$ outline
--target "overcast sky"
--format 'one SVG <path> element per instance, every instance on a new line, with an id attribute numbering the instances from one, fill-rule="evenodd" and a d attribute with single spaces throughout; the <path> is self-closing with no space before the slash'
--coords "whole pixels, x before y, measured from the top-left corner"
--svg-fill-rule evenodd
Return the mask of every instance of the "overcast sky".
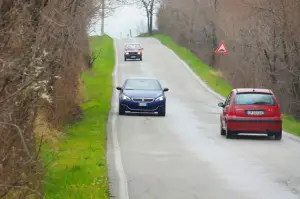
<path id="1" fill-rule="evenodd" d="M 132 36 L 136 36 L 138 33 L 138 28 L 143 32 L 147 30 L 146 26 L 146 22 L 147 20 L 143 10 L 139 9 L 136 6 L 133 5 L 129 6 L 125 6 L 118 8 L 112 16 L 105 19 L 105 33 L 111 36 L 111 37 L 115 37 L 120 38 L 121 34 L 124 39 L 129 33 L 130 28 L 132 32 Z M 100 35 L 101 33 L 101 19 L 97 19 L 97 20 L 96 24 L 92 27 L 90 31 L 90 35 Z M 155 26 L 155 19 L 154 21 L 154 28 Z"/>

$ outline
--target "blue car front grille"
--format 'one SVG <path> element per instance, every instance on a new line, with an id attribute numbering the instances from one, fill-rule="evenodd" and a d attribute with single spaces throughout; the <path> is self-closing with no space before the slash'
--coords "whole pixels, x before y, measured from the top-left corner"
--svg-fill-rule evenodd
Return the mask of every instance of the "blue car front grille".
<path id="1" fill-rule="evenodd" d="M 132 100 L 136 102 L 145 102 L 150 103 L 148 102 L 152 102 L 155 100 L 152 98 L 133 98 Z"/>

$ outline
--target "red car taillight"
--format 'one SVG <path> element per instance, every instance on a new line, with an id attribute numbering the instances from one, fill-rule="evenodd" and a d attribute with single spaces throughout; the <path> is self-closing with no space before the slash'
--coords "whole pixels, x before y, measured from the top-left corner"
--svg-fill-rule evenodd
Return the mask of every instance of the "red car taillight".
<path id="1" fill-rule="evenodd" d="M 274 112 L 275 116 L 280 117 L 281 116 L 281 112 L 279 107 L 278 104 L 275 108 Z"/>
<path id="2" fill-rule="evenodd" d="M 228 115 L 233 116 L 237 115 L 236 114 L 235 109 L 234 107 L 230 107 L 229 110 Z"/>

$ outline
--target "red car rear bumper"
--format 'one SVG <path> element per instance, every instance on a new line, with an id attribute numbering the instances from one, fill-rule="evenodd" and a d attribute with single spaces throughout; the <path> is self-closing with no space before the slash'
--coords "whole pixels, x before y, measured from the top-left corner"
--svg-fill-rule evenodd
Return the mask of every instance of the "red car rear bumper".
<path id="1" fill-rule="evenodd" d="M 256 133 L 278 133 L 282 131 L 282 119 L 278 117 L 260 118 L 255 118 L 235 117 L 228 117 L 227 120 L 227 127 L 229 131 L 235 132 Z"/>

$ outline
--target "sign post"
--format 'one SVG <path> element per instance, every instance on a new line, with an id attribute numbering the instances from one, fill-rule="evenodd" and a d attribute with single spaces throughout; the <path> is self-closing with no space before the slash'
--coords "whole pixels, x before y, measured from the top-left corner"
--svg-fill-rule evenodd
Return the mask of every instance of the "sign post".
<path id="1" fill-rule="evenodd" d="M 220 55 L 227 54 L 228 54 L 228 51 L 226 46 L 224 42 L 225 41 L 221 41 L 221 42 L 215 51 L 216 54 L 222 54 Z M 221 76 L 220 71 L 221 73 L 220 69 L 217 73 L 218 73 L 218 77 L 217 80 L 216 85 L 218 85 L 218 80 L 220 80 Z"/>

